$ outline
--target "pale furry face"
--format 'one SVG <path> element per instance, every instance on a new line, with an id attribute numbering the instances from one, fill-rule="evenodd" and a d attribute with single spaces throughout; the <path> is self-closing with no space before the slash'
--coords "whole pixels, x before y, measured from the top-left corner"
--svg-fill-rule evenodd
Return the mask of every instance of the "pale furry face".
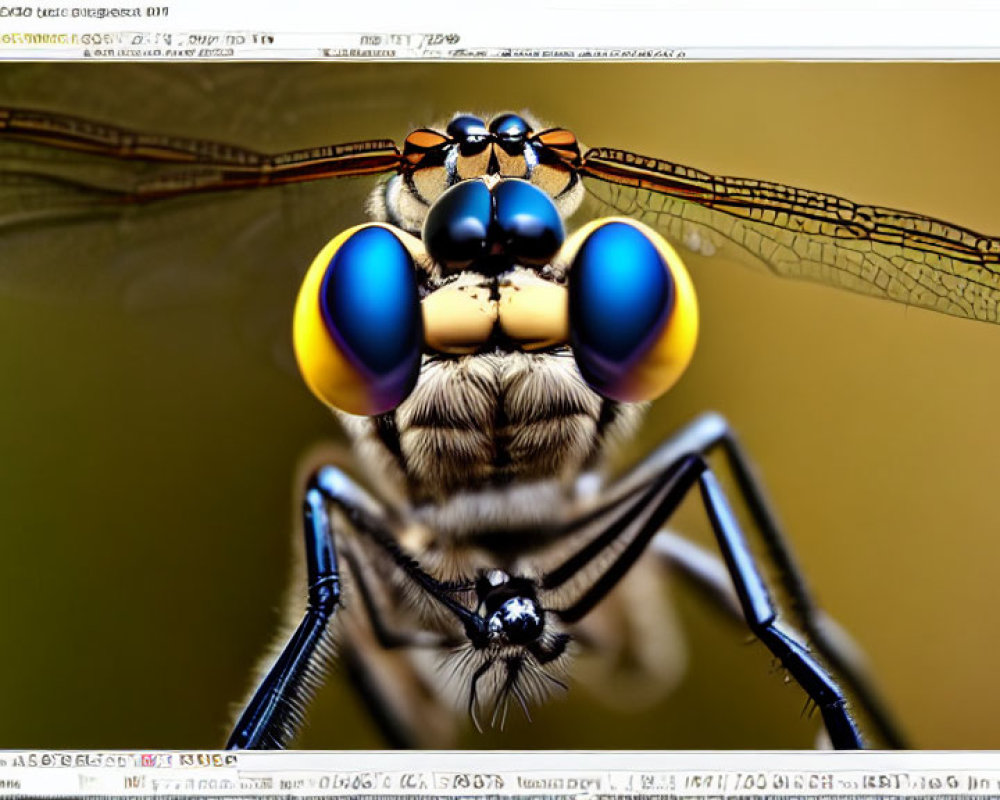
<path id="1" fill-rule="evenodd" d="M 496 351 L 457 357 L 426 356 L 415 391 L 392 413 L 372 418 L 340 415 L 362 461 L 372 466 L 416 505 L 428 504 L 438 525 L 452 530 L 510 525 L 512 515 L 524 524 L 552 517 L 552 502 L 579 472 L 598 463 L 608 445 L 633 429 L 641 415 L 641 407 L 608 401 L 590 389 L 582 379 L 568 347 L 545 352 Z M 530 488 L 523 502 L 513 502 L 511 493 Z M 463 514 L 457 508 L 469 506 Z"/>

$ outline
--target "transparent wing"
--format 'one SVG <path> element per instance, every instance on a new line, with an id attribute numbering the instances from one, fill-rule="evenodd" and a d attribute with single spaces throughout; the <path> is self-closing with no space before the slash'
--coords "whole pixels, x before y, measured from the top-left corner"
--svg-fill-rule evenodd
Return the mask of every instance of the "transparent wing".
<path id="1" fill-rule="evenodd" d="M 708 256 L 719 251 L 739 258 L 756 260 L 781 276 L 802 278 L 961 317 L 1000 323 L 1000 240 L 929 217 L 881 207 L 860 205 L 839 197 L 758 180 L 716 176 L 685 166 L 614 149 L 594 148 L 585 153 L 582 171 L 589 191 L 607 211 L 629 215 L 657 229 L 673 240 Z"/>
<path id="2" fill-rule="evenodd" d="M 225 169 L 212 166 L 180 172 L 155 162 L 136 162 L 4 139 L 0 130 L 0 252 L 7 256 L 0 267 L 0 282 L 6 288 L 36 284 L 42 290 L 59 290 L 45 275 L 54 270 L 61 288 L 77 292 L 84 282 L 99 286 L 118 264 L 131 261 L 144 271 L 154 271 L 183 258 L 192 272 L 240 272 L 258 260 L 275 261 L 275 251 L 288 250 L 288 240 L 321 226 L 326 237 L 336 234 L 342 212 L 350 219 L 364 218 L 364 198 L 372 181 L 339 181 L 315 185 L 271 186 L 263 191 L 235 192 L 230 196 L 168 197 L 172 195 L 196 194 L 208 188 L 248 188 L 229 183 Z M 63 258 L 75 252 L 74 262 L 87 261 L 101 266 L 83 275 Z M 150 243 L 157 244 L 156 258 L 150 258 Z M 156 198 L 143 193 L 156 186 Z M 276 237 L 264 247 L 263 235 Z"/>
<path id="3" fill-rule="evenodd" d="M 384 173 L 399 167 L 400 154 L 392 140 L 373 140 L 330 145 L 269 154 L 212 140 L 143 133 L 66 114 L 0 106 L 0 137 L 8 151 L 0 153 L 0 187 L 7 189 L 4 208 L 10 215 L 28 208 L 37 211 L 46 208 L 56 213 L 81 212 L 86 207 L 104 213 L 108 206 L 162 199 L 185 194 L 263 187 L 331 178 Z M 16 224 L 19 218 L 5 215 L 0 223 Z M 42 147 L 16 147 L 21 141 Z"/>
<path id="4" fill-rule="evenodd" d="M 168 198 L 149 203 L 129 202 L 137 185 L 178 179 L 176 169 L 156 163 L 130 161 L 0 138 L 0 291 L 6 294 L 41 297 L 51 301 L 102 302 L 126 307 L 139 315 L 164 318 L 164 324 L 181 324 L 185 308 L 210 302 L 229 317 L 256 349 L 265 349 L 286 365 L 290 363 L 289 321 L 298 283 L 316 252 L 341 229 L 365 220 L 365 199 L 374 182 L 363 178 L 290 184 L 249 191 Z M 210 166 L 201 175 L 218 174 Z"/>
<path id="5" fill-rule="evenodd" d="M 369 131 L 407 131 L 406 113 L 433 114 L 415 94 L 428 75 L 419 67 L 392 76 L 379 69 L 321 70 L 294 65 L 239 64 L 213 69 L 188 64 L 165 70 L 140 64 L 89 67 L 26 63 L 0 71 L 0 294 L 42 296 L 47 303 L 106 301 L 145 314 L 173 308 L 173 325 L 183 319 L 182 307 L 209 303 L 242 326 L 261 327 L 260 316 L 278 316 L 284 339 L 298 281 L 321 246 L 346 227 L 366 220 L 365 201 L 379 175 L 395 165 L 395 145 L 389 140 L 361 141 Z M 330 141 L 349 144 L 303 148 L 304 144 Z"/>
<path id="6" fill-rule="evenodd" d="M 66 115 L 0 107 L 0 134 L 2 138 L 41 144 L 60 153 L 60 157 L 44 158 L 18 157 L 16 152 L 0 161 L 0 184 L 8 182 L 20 188 L 20 200 L 32 189 L 32 206 L 43 202 L 56 211 L 63 207 L 53 195 L 54 190 L 73 193 L 66 205 L 79 211 L 84 205 L 103 212 L 110 205 L 147 201 L 188 194 L 263 187 L 341 177 L 383 173 L 395 169 L 401 160 L 398 150 L 392 140 L 376 140 L 330 145 L 273 154 L 266 154 L 213 141 L 139 133 Z M 74 152 L 99 156 L 82 171 L 80 158 L 72 159 Z"/>
<path id="7" fill-rule="evenodd" d="M 286 364 L 290 361 L 290 316 L 299 280 L 318 249 L 344 228 L 365 220 L 365 199 L 380 174 L 396 164 L 396 146 L 389 140 L 350 142 L 369 130 L 396 130 L 400 125 L 395 107 L 412 91 L 412 83 L 365 72 L 322 74 L 290 68 L 262 70 L 250 64 L 234 70 L 148 70 L 137 64 L 115 70 L 55 70 L 46 65 L 32 65 L 4 71 L 0 78 L 0 291 L 7 296 L 33 296 L 47 303 L 100 303 L 129 309 L 156 327 L 170 329 L 185 323 L 185 309 L 212 307 L 258 350 L 264 349 Z M 368 113 L 384 112 L 392 124 L 355 119 L 359 94 L 371 90 Z M 302 143 L 332 141 L 349 143 L 301 149 Z M 226 144 L 252 141 L 252 148 Z"/>

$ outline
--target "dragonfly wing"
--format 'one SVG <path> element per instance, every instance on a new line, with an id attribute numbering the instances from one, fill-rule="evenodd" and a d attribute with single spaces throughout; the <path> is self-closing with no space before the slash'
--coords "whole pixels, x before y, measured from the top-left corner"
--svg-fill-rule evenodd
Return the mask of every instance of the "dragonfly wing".
<path id="1" fill-rule="evenodd" d="M 936 219 L 880 207 L 859 205 L 842 198 L 762 181 L 716 176 L 678 164 L 598 147 L 586 153 L 583 170 L 588 177 L 587 189 L 604 211 L 629 215 L 664 233 L 670 239 L 704 255 L 725 254 L 762 264 L 780 276 L 806 279 L 952 315 L 995 323 L 1000 322 L 1000 241 Z"/>
<path id="2" fill-rule="evenodd" d="M 240 327 L 240 336 L 284 363 L 290 363 L 290 318 L 298 283 L 316 252 L 341 230 L 365 220 L 364 202 L 374 183 L 372 178 L 309 182 L 220 194 L 214 193 L 164 199 L 148 203 L 116 202 L 135 182 L 163 172 L 163 168 L 10 142 L 0 142 L 0 291 L 9 295 L 43 298 L 48 302 L 95 302 L 124 307 L 159 324 L 178 324 L 187 308 L 212 305 Z"/>

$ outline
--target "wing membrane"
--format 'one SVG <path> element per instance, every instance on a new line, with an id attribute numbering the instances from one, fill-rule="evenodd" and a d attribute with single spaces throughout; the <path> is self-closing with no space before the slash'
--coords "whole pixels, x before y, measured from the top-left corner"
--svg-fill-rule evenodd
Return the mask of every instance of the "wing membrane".
<path id="1" fill-rule="evenodd" d="M 75 185 L 99 204 L 148 201 L 172 196 L 388 172 L 400 166 L 400 154 L 394 142 L 386 139 L 334 144 L 273 154 L 263 153 L 220 142 L 137 132 L 68 115 L 0 106 L 0 137 L 42 146 L 51 153 L 54 149 L 65 154 L 61 159 L 48 156 L 34 167 L 5 158 L 0 169 L 0 179 L 5 181 L 11 176 Z M 76 163 L 88 162 L 86 176 L 54 171 L 56 163 L 66 169 L 76 156 Z M 111 187 L 94 179 L 95 169 L 120 173 L 119 181 Z M 128 181 L 124 168 L 115 169 L 114 162 L 138 162 Z"/>
<path id="2" fill-rule="evenodd" d="M 597 180 L 588 182 L 588 189 L 603 205 L 647 223 L 676 241 L 707 254 L 720 249 L 745 258 L 748 254 L 779 275 L 811 280 L 957 316 L 1000 323 L 1000 240 L 932 218 L 892 209 L 857 204 L 840 197 L 757 180 L 717 176 L 674 163 L 607 148 L 593 148 L 585 154 L 582 173 Z"/>

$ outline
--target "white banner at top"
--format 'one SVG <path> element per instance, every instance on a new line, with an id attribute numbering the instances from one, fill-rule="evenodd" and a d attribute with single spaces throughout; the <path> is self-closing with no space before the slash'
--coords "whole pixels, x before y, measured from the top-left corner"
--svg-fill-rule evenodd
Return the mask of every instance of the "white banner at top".
<path id="1" fill-rule="evenodd" d="M 1000 56 L 996 32 L 1000 27 L 1000 8 L 994 3 L 901 2 L 890 0 L 846 4 L 829 0 L 769 3 L 766 7 L 730 0 L 652 2 L 645 0 L 611 3 L 595 0 L 546 0 L 515 10 L 500 3 L 486 6 L 448 0 L 431 4 L 406 2 L 316 4 L 300 0 L 283 2 L 207 3 L 184 0 L 144 3 L 43 0 L 31 4 L 0 4 L 0 55 L 6 59 L 199 60 L 251 59 L 434 60 L 639 60 L 784 58 L 807 59 L 992 59 Z"/>

